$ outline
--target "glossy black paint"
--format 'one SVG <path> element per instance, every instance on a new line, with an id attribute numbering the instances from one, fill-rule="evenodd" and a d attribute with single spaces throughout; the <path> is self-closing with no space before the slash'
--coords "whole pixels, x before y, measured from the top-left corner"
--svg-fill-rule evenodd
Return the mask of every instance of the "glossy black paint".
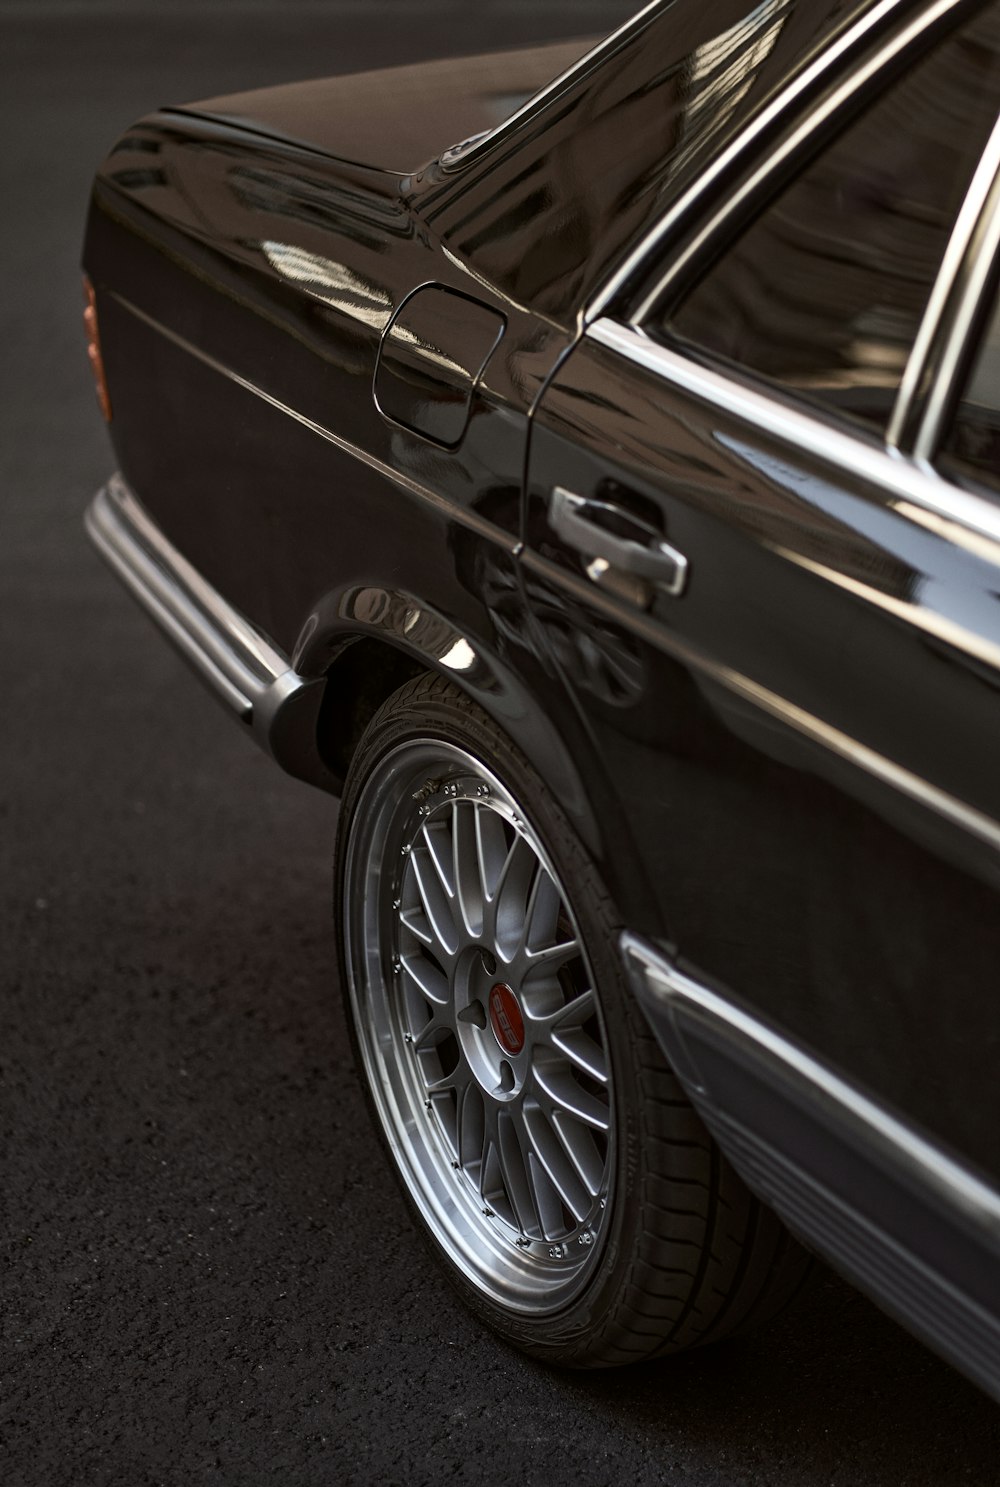
<path id="1" fill-rule="evenodd" d="M 462 442 L 469 423 L 474 390 L 503 335 L 505 323 L 501 315 L 477 301 L 434 284 L 422 285 L 398 308 L 383 337 L 375 370 L 374 397 L 380 412 L 390 420 L 436 444 L 453 450 Z"/>
<path id="2" fill-rule="evenodd" d="M 579 312 L 642 231 L 857 8 L 713 1 L 683 13 L 657 11 L 601 65 L 454 170 L 405 155 L 407 101 L 368 138 L 346 106 L 324 125 L 322 86 L 252 97 L 150 115 L 115 147 L 98 176 L 86 247 L 115 414 L 111 431 L 122 472 L 165 533 L 213 587 L 271 636 L 304 676 L 332 678 L 318 755 L 338 756 L 338 678 L 360 687 L 348 647 L 359 641 L 455 676 L 527 754 L 568 810 L 630 927 L 669 948 L 964 1162 L 1000 1184 L 999 1028 L 992 989 L 1000 953 L 996 847 L 797 727 L 799 713 L 998 822 L 998 554 L 988 538 L 964 542 L 921 521 L 819 451 L 799 451 L 579 336 Z M 553 534 L 547 503 L 556 484 L 654 525 L 691 565 L 683 597 L 588 573 L 586 561 Z M 510 97 L 525 78 L 524 60 L 493 66 L 489 88 Z M 486 116 L 469 86 L 456 111 L 456 139 Z M 652 50 L 674 107 L 662 109 L 645 60 Z M 395 174 L 370 157 L 396 129 Z M 434 338 L 432 300 L 458 311 Z"/>
<path id="3" fill-rule="evenodd" d="M 1000 1048 L 995 1003 L 984 992 L 1000 953 L 997 856 L 974 837 L 752 703 L 719 679 L 721 667 L 994 817 L 999 818 L 997 679 L 972 648 L 1000 648 L 995 566 L 931 534 L 817 456 L 794 457 L 746 422 L 718 411 L 584 341 L 544 397 L 532 437 L 528 538 L 531 594 L 547 645 L 614 784 L 616 815 L 646 870 L 654 906 L 633 929 L 669 938 L 689 961 L 881 1098 L 993 1174 L 1000 1174 L 1000 1109 L 987 1095 Z M 547 494 L 557 480 L 587 496 L 610 479 L 633 501 L 662 511 L 662 528 L 690 560 L 690 586 L 681 601 L 658 593 L 646 614 L 581 582 L 582 560 L 557 540 L 546 517 Z M 906 593 L 945 605 L 956 593 L 979 626 L 962 646 L 936 637 L 879 599 Z M 969 1101 L 970 1082 L 985 1095 Z"/>
<path id="4" fill-rule="evenodd" d="M 517 544 L 527 409 L 567 338 L 486 289 L 432 247 L 405 202 L 396 176 L 334 162 L 293 146 L 167 113 L 140 124 L 112 154 L 98 183 L 85 258 L 97 288 L 109 380 L 119 393 L 112 434 L 121 468 L 168 536 L 228 601 L 253 618 L 307 674 L 324 674 L 345 641 L 369 630 L 356 617 L 358 591 L 381 590 L 418 615 L 429 601 L 484 662 L 482 690 L 503 725 L 532 749 L 545 748 L 543 714 L 512 675 L 502 682 L 510 621 L 483 605 L 480 568 L 489 568 L 491 589 L 505 588 L 507 609 L 520 601 L 511 558 Z M 426 282 L 467 294 L 506 334 L 470 397 L 469 426 L 458 452 L 447 452 L 380 414 L 372 395 L 377 353 L 395 307 Z M 425 630 L 414 622 L 390 638 L 435 666 L 449 650 L 427 650 Z M 157 156 L 157 179 L 136 181 L 132 161 Z M 570 758 L 559 748 L 552 764 L 560 777 L 573 775 Z"/>

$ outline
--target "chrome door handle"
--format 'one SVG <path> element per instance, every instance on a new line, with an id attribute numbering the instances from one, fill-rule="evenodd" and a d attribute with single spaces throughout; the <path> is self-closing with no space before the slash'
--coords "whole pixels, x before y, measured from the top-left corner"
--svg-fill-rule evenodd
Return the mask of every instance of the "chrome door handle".
<path id="1" fill-rule="evenodd" d="M 548 508 L 548 521 L 554 532 L 568 545 L 593 558 L 600 558 L 618 570 L 651 581 L 671 595 L 680 595 L 685 588 L 688 572 L 688 561 L 681 552 L 663 540 L 654 528 L 620 507 L 608 502 L 584 498 L 558 486 L 551 491 Z"/>

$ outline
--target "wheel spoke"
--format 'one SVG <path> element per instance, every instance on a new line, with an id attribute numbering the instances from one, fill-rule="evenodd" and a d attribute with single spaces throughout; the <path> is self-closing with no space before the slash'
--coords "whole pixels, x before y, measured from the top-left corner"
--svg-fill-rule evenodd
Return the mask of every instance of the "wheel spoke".
<path id="1" fill-rule="evenodd" d="M 459 937 L 452 912 L 450 901 L 435 867 L 435 859 L 427 847 L 414 848 L 411 854 L 412 875 L 427 922 L 434 937 L 435 948 L 440 947 L 448 958 L 452 957 L 458 948 Z"/>
<path id="2" fill-rule="evenodd" d="M 450 1072 L 443 1074 L 432 1080 L 426 1082 L 427 1095 L 432 1098 L 442 1093 L 451 1092 L 457 1093 L 468 1086 L 472 1078 L 471 1071 L 464 1059 L 460 1058 L 454 1068 Z"/>
<path id="3" fill-rule="evenodd" d="M 545 1108 L 553 1113 L 561 1112 L 599 1131 L 606 1133 L 610 1130 L 610 1113 L 608 1105 L 584 1089 L 565 1066 L 553 1066 L 538 1060 L 534 1069 L 535 1082 L 542 1096 Z"/>
<path id="4" fill-rule="evenodd" d="M 484 1148 L 485 1132 L 484 1105 L 482 1093 L 471 1081 L 458 1092 L 456 1116 L 457 1146 L 456 1155 L 459 1163 L 477 1183 Z"/>
<path id="5" fill-rule="evenodd" d="M 575 937 L 540 949 L 525 948 L 522 957 L 523 978 L 541 978 L 557 971 L 568 962 L 580 954 L 580 943 Z"/>
<path id="6" fill-rule="evenodd" d="M 399 923 L 406 931 L 428 948 L 433 948 L 437 946 L 437 941 L 431 926 L 428 922 L 422 908 L 418 905 L 413 905 L 402 910 L 399 915 Z"/>
<path id="7" fill-rule="evenodd" d="M 605 1156 L 599 1148 L 592 1131 L 575 1119 L 565 1117 L 558 1112 L 553 1112 L 550 1118 L 552 1126 L 589 1195 L 594 1198 L 601 1190 L 604 1180 L 606 1161 Z"/>
<path id="8" fill-rule="evenodd" d="M 522 1233 L 534 1238 L 543 1237 L 533 1186 L 528 1170 L 526 1145 L 521 1136 L 514 1112 L 509 1110 L 500 1111 L 498 1122 L 498 1151 L 504 1183 L 517 1223 Z"/>
<path id="9" fill-rule="evenodd" d="M 494 939 L 499 952 L 508 964 L 513 960 L 524 941 L 526 908 L 533 880 L 540 866 L 536 853 L 526 838 L 518 833 L 511 844 L 495 892 L 493 906 Z"/>
<path id="10" fill-rule="evenodd" d="M 422 843 L 437 873 L 442 887 L 448 899 L 454 899 L 455 893 L 452 859 L 452 833 L 442 819 L 424 824 L 420 835 Z"/>
<path id="11" fill-rule="evenodd" d="M 581 1028 L 572 1026 L 564 1030 L 559 1026 L 551 1032 L 551 1044 L 563 1054 L 580 1070 L 594 1080 L 604 1085 L 608 1083 L 607 1059 L 605 1050 L 597 1043 Z"/>
<path id="12" fill-rule="evenodd" d="M 468 934 L 477 936 L 481 933 L 483 922 L 484 889 L 479 860 L 476 822 L 477 810 L 470 802 L 454 802 L 452 806 L 451 849 L 451 872 L 458 910 Z"/>
<path id="13" fill-rule="evenodd" d="M 428 1001 L 438 1006 L 447 1005 L 450 1001 L 450 992 L 448 980 L 438 966 L 422 953 L 403 955 L 400 964 L 404 972 Z"/>
<path id="14" fill-rule="evenodd" d="M 592 988 L 587 988 L 539 1021 L 539 1032 L 550 1039 L 557 1030 L 561 1033 L 571 1027 L 579 1027 L 595 1015 L 597 1007 L 596 995 Z"/>
<path id="15" fill-rule="evenodd" d="M 484 1125 L 483 1143 L 479 1170 L 479 1192 L 484 1202 L 491 1206 L 502 1204 L 506 1196 L 499 1154 L 499 1138 L 496 1107 L 488 1097 L 483 1101 Z"/>
<path id="16" fill-rule="evenodd" d="M 494 810 L 483 808 L 476 808 L 475 813 L 476 847 L 482 905 L 492 901 L 506 861 L 508 849 L 502 819 Z"/>
<path id="17" fill-rule="evenodd" d="M 536 1205 L 538 1209 L 542 1234 L 545 1239 L 558 1239 L 566 1233 L 566 1226 L 561 1199 L 544 1165 L 532 1149 L 528 1157 L 528 1164 Z"/>
<path id="18" fill-rule="evenodd" d="M 532 1152 L 558 1196 L 579 1223 L 589 1214 L 591 1199 L 580 1179 L 575 1167 L 569 1160 L 562 1142 L 553 1128 L 549 1116 L 538 1103 L 526 1102 L 523 1111 L 524 1122 Z"/>
<path id="19" fill-rule="evenodd" d="M 415 1053 L 419 1055 L 432 1048 L 445 1036 L 451 1033 L 450 1024 L 436 1015 L 432 1015 L 420 1029 L 411 1033 Z"/>
<path id="20" fill-rule="evenodd" d="M 523 947 L 528 954 L 548 947 L 556 936 L 562 904 L 559 892 L 549 872 L 539 863 L 529 895 L 526 908 Z"/>

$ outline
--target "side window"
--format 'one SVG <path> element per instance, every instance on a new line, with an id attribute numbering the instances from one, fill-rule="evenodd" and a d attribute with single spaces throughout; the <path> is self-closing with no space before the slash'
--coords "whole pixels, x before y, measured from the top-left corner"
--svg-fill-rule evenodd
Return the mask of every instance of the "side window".
<path id="1" fill-rule="evenodd" d="M 938 461 L 945 473 L 971 477 L 975 482 L 988 484 L 994 491 L 1000 491 L 1000 295 L 998 295 L 943 444 Z"/>
<path id="2" fill-rule="evenodd" d="M 880 430 L 885 427 L 959 207 L 996 116 L 1000 85 L 1000 8 L 994 4 L 942 40 L 894 82 L 782 191 L 727 250 L 660 327 L 667 336 L 762 377 L 807 400 Z"/>

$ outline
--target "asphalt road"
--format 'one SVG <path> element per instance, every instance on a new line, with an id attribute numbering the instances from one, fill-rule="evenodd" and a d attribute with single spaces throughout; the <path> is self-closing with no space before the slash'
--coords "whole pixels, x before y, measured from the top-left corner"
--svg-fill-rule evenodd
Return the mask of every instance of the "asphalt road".
<path id="1" fill-rule="evenodd" d="M 0 1359 L 0 1479 L 4 1486 L 425 1483 L 766 1485 L 985 1484 L 1000 1482 L 1000 1411 L 832 1275 L 768 1333 L 668 1363 L 594 1377 L 546 1372 L 485 1335 L 451 1295 L 415 1237 L 366 1121 L 336 993 L 327 901 L 336 804 L 281 776 L 223 717 L 90 551 L 80 513 L 111 465 L 84 363 L 77 261 L 91 169 L 131 119 L 160 103 L 364 65 L 605 28 L 629 12 L 629 3 L 505 0 L 420 5 L 417 0 L 98 4 L 0 3 L 0 312 L 0 650 L 3 684 L 0 785 L 0 1098 L 3 1350 Z"/>

